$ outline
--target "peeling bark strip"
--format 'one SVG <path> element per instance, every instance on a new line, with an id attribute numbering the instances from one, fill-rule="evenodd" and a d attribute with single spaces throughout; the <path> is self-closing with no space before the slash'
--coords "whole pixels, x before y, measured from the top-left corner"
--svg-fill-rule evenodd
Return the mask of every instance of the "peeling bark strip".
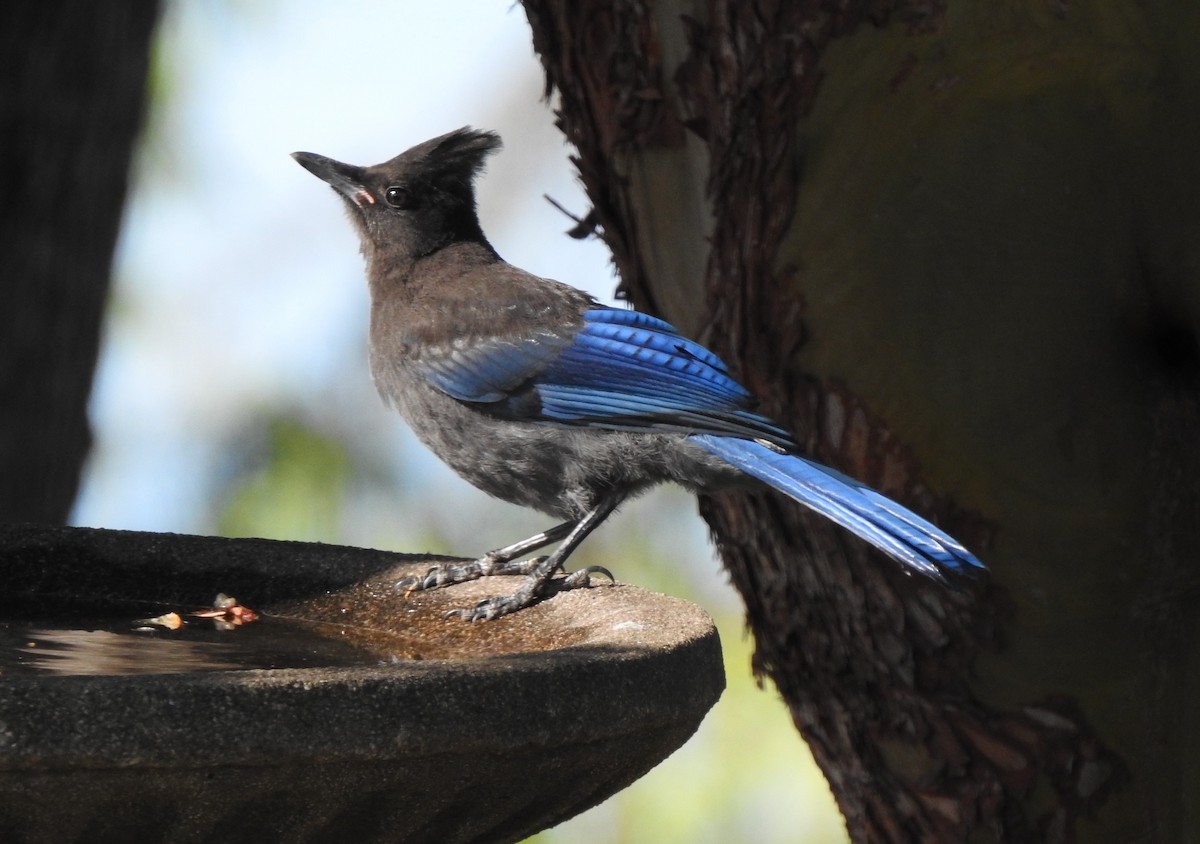
<path id="1" fill-rule="evenodd" d="M 658 29 L 668 13 L 666 3 L 523 0 L 551 91 L 561 93 L 560 127 L 579 152 L 577 164 L 623 282 L 622 293 L 654 312 L 656 280 L 647 277 L 636 234 L 639 223 L 620 161 L 643 151 L 678 146 L 685 126 L 689 143 L 706 143 L 711 164 L 706 188 L 715 205 L 707 278 L 694 294 L 707 296 L 713 321 L 710 342 L 733 363 L 775 416 L 806 432 L 811 453 L 930 513 L 975 545 L 986 539 L 987 526 L 951 509 L 924 485 L 916 459 L 861 399 L 837 382 L 822 382 L 787 367 L 791 354 L 804 340 L 803 301 L 780 292 L 799 288 L 793 269 L 778 269 L 778 251 L 792 220 L 805 162 L 796 144 L 801 123 L 821 91 L 818 63 L 823 46 L 863 24 L 929 31 L 941 22 L 945 3 L 894 0 L 780 2 L 711 0 L 705 20 L 683 18 L 686 58 L 675 67 L 665 67 Z M 1074 703 L 1066 698 L 1031 702 L 1014 712 L 991 711 L 973 697 L 968 682 L 979 649 L 994 644 L 1006 601 L 998 589 L 955 591 L 911 578 L 868 558 L 866 551 L 824 520 L 766 493 L 713 496 L 700 501 L 756 637 L 755 671 L 772 677 L 828 779 L 856 842 L 1069 841 L 1077 818 L 1093 813 L 1125 776 L 1122 764 L 1097 738 Z"/>
<path id="2" fill-rule="evenodd" d="M 593 213 L 622 280 L 617 292 L 619 298 L 629 298 L 631 289 L 645 289 L 644 272 L 636 244 L 636 222 L 618 163 L 622 152 L 683 143 L 682 128 L 665 105 L 661 89 L 661 59 L 646 2 L 639 0 L 585 0 L 573 4 L 528 2 L 525 7 L 531 26 L 534 46 L 546 69 L 546 97 L 558 89 L 561 99 L 558 125 L 580 154 L 573 159 L 593 206 Z"/>

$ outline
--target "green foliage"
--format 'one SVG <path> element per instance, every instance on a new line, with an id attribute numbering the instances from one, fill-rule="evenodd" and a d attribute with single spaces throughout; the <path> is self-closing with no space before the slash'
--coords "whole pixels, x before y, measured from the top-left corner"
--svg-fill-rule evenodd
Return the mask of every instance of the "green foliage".
<path id="1" fill-rule="evenodd" d="M 227 536 L 255 536 L 284 539 L 335 542 L 340 534 L 339 523 L 351 473 L 351 462 L 344 444 L 293 419 L 278 416 L 267 424 L 265 442 L 261 452 L 236 474 L 226 488 L 217 520 L 217 533 Z"/>

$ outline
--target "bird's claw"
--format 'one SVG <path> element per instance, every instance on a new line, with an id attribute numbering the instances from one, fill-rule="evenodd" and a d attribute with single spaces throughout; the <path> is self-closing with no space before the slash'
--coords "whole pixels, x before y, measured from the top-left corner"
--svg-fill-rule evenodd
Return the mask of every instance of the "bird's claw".
<path id="1" fill-rule="evenodd" d="M 430 568 L 422 576 L 408 576 L 398 581 L 395 585 L 396 590 L 402 590 L 406 599 L 416 592 L 475 579 L 481 576 L 481 573 L 471 571 L 471 564 L 464 565 L 442 564 Z"/>
<path id="2" fill-rule="evenodd" d="M 531 575 L 537 573 L 542 565 L 548 558 L 544 556 L 525 560 L 507 560 L 488 554 L 476 560 L 459 563 L 443 563 L 433 566 L 422 576 L 408 576 L 395 583 L 395 589 L 403 591 L 405 599 L 409 597 L 415 592 L 466 582 L 494 575 Z"/>
<path id="3" fill-rule="evenodd" d="M 578 586 L 591 586 L 591 580 L 590 575 L 595 574 L 600 574 L 604 576 L 613 584 L 617 582 L 615 577 L 610 570 L 603 566 L 597 565 L 590 565 L 567 576 L 564 580 L 564 588 L 575 588 Z"/>
<path id="4" fill-rule="evenodd" d="M 523 608 L 534 601 L 522 604 L 514 595 L 484 599 L 473 607 L 453 609 L 444 614 L 445 618 L 456 617 L 469 622 L 493 620 L 509 614 Z"/>
<path id="5" fill-rule="evenodd" d="M 525 608 L 541 600 L 547 586 L 553 586 L 556 591 L 566 591 L 579 588 L 591 587 L 591 574 L 602 574 L 615 584 L 615 578 L 609 570 L 603 566 L 593 565 L 574 572 L 556 581 L 538 580 L 536 575 L 520 589 L 511 595 L 494 597 L 482 600 L 473 607 L 453 609 L 444 614 L 445 618 L 456 617 L 469 622 L 492 620 Z"/>

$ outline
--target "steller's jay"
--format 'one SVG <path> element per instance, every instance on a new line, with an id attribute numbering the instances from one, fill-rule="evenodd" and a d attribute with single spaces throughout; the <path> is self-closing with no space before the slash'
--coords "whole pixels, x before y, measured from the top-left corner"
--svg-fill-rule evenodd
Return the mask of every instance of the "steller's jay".
<path id="1" fill-rule="evenodd" d="M 303 151 L 292 154 L 300 164 L 334 188 L 345 202 L 361 240 L 371 294 L 370 366 L 377 389 L 403 416 L 421 440 L 465 479 L 491 495 L 566 519 L 556 527 L 463 564 L 444 564 L 398 584 L 411 592 L 496 574 L 524 574 L 527 578 L 513 595 L 493 598 L 455 613 L 468 620 L 493 619 L 538 601 L 571 552 L 625 500 L 660 482 L 673 481 L 697 492 L 760 480 L 829 518 L 917 572 L 936 577 L 983 567 L 978 559 L 938 527 L 854 479 L 804 458 L 789 433 L 754 411 L 755 399 L 730 377 L 723 361 L 661 320 L 635 311 L 606 307 L 572 286 L 533 275 L 503 261 L 481 232 L 473 183 L 487 156 L 501 146 L 497 134 L 464 128 L 419 144 L 385 163 L 362 168 Z M 595 567 L 574 573 L 561 582 L 564 589 L 586 584 Z M 518 557 L 560 541 L 551 555 L 527 561 Z"/>

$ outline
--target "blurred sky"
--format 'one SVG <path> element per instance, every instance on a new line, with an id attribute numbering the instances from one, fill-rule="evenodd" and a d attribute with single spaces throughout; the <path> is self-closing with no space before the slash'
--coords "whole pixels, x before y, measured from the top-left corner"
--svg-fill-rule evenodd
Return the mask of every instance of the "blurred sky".
<path id="1" fill-rule="evenodd" d="M 553 275 L 606 299 L 615 285 L 606 251 L 598 240 L 576 241 L 562 235 L 571 222 L 541 198 L 547 193 L 571 209 L 587 210 L 549 109 L 540 99 L 542 80 L 520 7 L 459 1 L 432 3 L 201 2 L 169 4 L 161 29 L 153 120 L 138 166 L 116 262 L 117 289 L 92 404 L 98 444 L 74 517 L 75 523 L 155 530 L 199 530 L 205 507 L 201 504 L 213 433 L 239 421 L 246 408 L 327 394 L 331 379 L 365 376 L 366 290 L 355 238 L 333 193 L 296 165 L 287 153 L 302 148 L 364 165 L 383 160 L 428 137 L 468 124 L 499 130 L 507 144 L 479 185 L 482 225 L 505 258 L 540 274 Z"/>
<path id="2" fill-rule="evenodd" d="M 549 106 L 541 100 L 543 82 L 522 8 L 503 2 L 360 0 L 336 3 L 307 0 L 173 0 L 160 24 L 150 120 L 137 162 L 115 269 L 115 284 L 92 401 L 96 445 L 72 519 L 77 525 L 210 534 L 217 526 L 214 498 L 238 465 L 247 430 L 280 409 L 351 444 L 360 466 L 377 467 L 387 482 L 345 517 L 336 541 L 402 550 L 476 554 L 548 527 L 546 517 L 490 500 L 442 468 L 375 396 L 366 365 L 367 293 L 355 236 L 335 195 L 288 156 L 303 149 L 362 165 L 384 160 L 423 140 L 467 124 L 499 131 L 506 142 L 479 183 L 482 226 L 503 257 L 534 272 L 567 281 L 609 302 L 616 283 L 603 243 L 564 236 L 571 222 L 541 198 L 545 193 L 581 215 L 588 207 Z M 723 631 L 731 682 L 758 709 L 745 724 L 709 720 L 689 746 L 620 798 L 691 817 L 691 841 L 728 840 L 729 827 L 707 819 L 696 789 L 732 790 L 711 768 L 744 753 L 737 771 L 757 770 L 762 781 L 745 781 L 735 841 L 832 841 L 844 837 L 826 792 L 809 805 L 799 792 L 822 786 L 774 693 L 750 689 L 748 649 L 740 627 L 740 605 L 715 560 L 691 496 L 662 490 L 615 516 L 612 532 L 645 537 L 645 557 L 683 565 L 694 582 L 690 595 L 727 624 Z M 556 831 L 554 841 L 651 841 L 645 828 L 617 822 L 611 808 L 601 807 Z M 580 566 L 603 544 L 608 525 L 579 552 Z M 673 809 L 662 801 L 654 787 L 685 798 Z M 419 545 L 424 535 L 440 536 L 448 548 Z"/>

